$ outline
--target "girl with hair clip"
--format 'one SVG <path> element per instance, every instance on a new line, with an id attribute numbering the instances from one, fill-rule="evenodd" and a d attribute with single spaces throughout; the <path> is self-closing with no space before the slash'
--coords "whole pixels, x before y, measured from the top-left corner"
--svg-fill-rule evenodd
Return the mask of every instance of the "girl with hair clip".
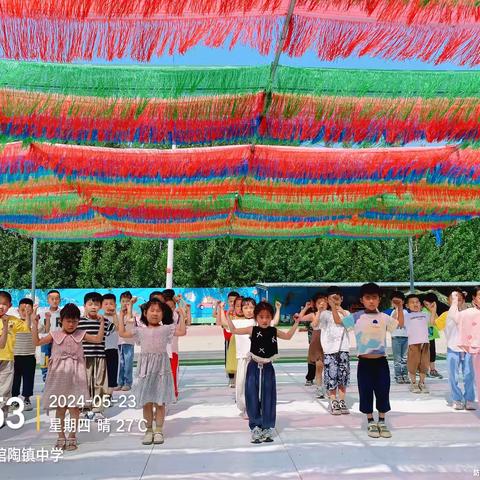
<path id="1" fill-rule="evenodd" d="M 93 335 L 77 328 L 80 320 L 80 311 L 76 305 L 69 303 L 60 312 L 60 330 L 52 331 L 40 340 L 38 333 L 38 326 L 39 318 L 34 310 L 32 317 L 32 336 L 34 344 L 38 346 L 52 344 L 51 356 L 48 366 L 48 375 L 46 379 L 45 389 L 42 398 L 43 408 L 48 410 L 56 408 L 56 418 L 59 418 L 61 427 L 55 447 L 69 451 L 77 449 L 76 427 L 78 426 L 80 411 L 90 399 L 87 383 L 87 374 L 82 341 L 98 344 L 102 342 L 104 337 L 104 322 L 100 321 L 98 334 Z M 68 440 L 65 436 L 65 416 L 67 409 L 73 421 L 74 431 L 69 433 Z"/>
<path id="2" fill-rule="evenodd" d="M 272 442 L 276 418 L 276 386 L 275 373 L 272 363 L 278 353 L 277 338 L 288 340 L 292 338 L 298 326 L 298 318 L 287 333 L 271 325 L 274 315 L 273 306 L 266 302 L 261 302 L 254 308 L 254 318 L 257 325 L 241 328 L 236 328 L 231 319 L 227 316 L 227 321 L 230 331 L 235 335 L 250 335 L 250 360 L 247 367 L 245 390 L 246 407 L 249 419 L 249 425 L 251 432 L 251 443 Z"/>
<path id="3" fill-rule="evenodd" d="M 245 385 L 247 366 L 249 361 L 250 339 L 245 336 L 240 335 L 235 339 L 236 345 L 237 371 L 235 384 L 236 390 L 236 403 L 237 407 L 240 411 L 243 418 L 248 420 L 245 401 Z M 247 297 L 242 299 L 242 308 L 243 318 L 233 319 L 233 323 L 236 328 L 241 328 L 255 326 L 256 324 L 254 316 L 254 311 L 256 306 L 256 302 L 252 297 Z M 276 310 L 271 326 L 275 326 L 279 323 L 280 315 L 281 303 L 277 301 L 275 303 Z M 228 330 L 228 325 L 225 314 L 222 312 L 222 325 Z"/>
<path id="4" fill-rule="evenodd" d="M 143 414 L 147 429 L 141 444 L 147 445 L 164 443 L 163 427 L 165 418 L 165 406 L 174 402 L 175 398 L 173 377 L 167 347 L 172 341 L 174 336 L 182 336 L 186 335 L 185 318 L 181 316 L 178 326 L 174 324 L 172 311 L 169 306 L 157 299 L 152 299 L 147 302 L 142 312 L 141 321 L 146 327 L 134 327 L 133 331 L 127 332 L 123 322 L 119 322 L 119 335 L 123 338 L 134 338 L 141 348 L 136 371 L 136 383 L 133 390 L 137 405 L 143 406 Z M 131 316 L 131 306 L 126 314 Z M 152 427 L 155 418 L 155 429 Z"/>

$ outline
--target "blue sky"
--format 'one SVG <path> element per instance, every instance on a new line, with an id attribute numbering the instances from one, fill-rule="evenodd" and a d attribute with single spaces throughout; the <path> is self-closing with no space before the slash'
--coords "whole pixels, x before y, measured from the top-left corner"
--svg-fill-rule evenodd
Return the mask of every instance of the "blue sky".
<path id="1" fill-rule="evenodd" d="M 233 49 L 221 48 L 215 49 L 198 46 L 188 51 L 185 55 L 164 56 L 160 58 L 154 58 L 149 65 L 160 65 L 171 66 L 175 65 L 204 66 L 238 66 L 259 65 L 271 63 L 274 57 L 274 52 L 267 56 L 263 56 L 249 47 L 237 46 Z M 367 69 L 390 69 L 431 70 L 472 70 L 468 67 L 459 67 L 449 62 L 438 66 L 416 60 L 404 61 L 391 61 L 368 57 L 351 57 L 331 62 L 320 61 L 313 51 L 309 51 L 300 58 L 291 58 L 286 55 L 281 56 L 280 63 L 286 65 L 308 67 L 350 68 Z M 128 59 L 113 62 L 109 64 L 130 64 L 135 63 Z M 104 60 L 95 63 L 106 63 Z"/>

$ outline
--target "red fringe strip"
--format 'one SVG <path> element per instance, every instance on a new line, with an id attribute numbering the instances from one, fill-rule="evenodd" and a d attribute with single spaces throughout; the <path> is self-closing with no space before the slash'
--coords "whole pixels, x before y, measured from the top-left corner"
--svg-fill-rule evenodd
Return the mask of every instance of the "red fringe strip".
<path id="1" fill-rule="evenodd" d="M 456 147 L 432 148 L 352 149 L 316 149 L 292 147 L 272 147 L 259 145 L 255 147 L 255 153 L 250 165 L 250 169 L 263 175 L 277 179 L 330 178 L 357 180 L 371 177 L 373 173 L 380 179 L 385 179 L 394 175 L 425 171 L 434 168 L 436 164 L 447 159 L 456 151 Z"/>
<path id="2" fill-rule="evenodd" d="M 248 171 L 248 161 L 252 154 L 251 146 L 242 146 L 165 150 L 131 149 L 118 149 L 61 145 L 31 144 L 30 158 L 35 162 L 61 175 L 72 176 L 85 176 L 93 178 L 115 177 L 125 181 L 132 179 L 147 181 L 151 179 L 180 179 L 175 183 L 180 183 L 184 179 L 207 180 L 212 176 L 240 176 Z"/>
<path id="3" fill-rule="evenodd" d="M 149 121 L 162 120 L 188 119 L 193 120 L 212 120 L 228 118 L 241 118 L 258 116 L 262 111 L 265 94 L 261 93 L 250 94 L 192 97 L 169 99 L 153 99 L 72 96 L 6 89 L 0 89 L 0 109 L 6 117 L 40 115 L 51 117 L 78 117 L 84 119 L 110 119 L 133 120 L 149 119 Z"/>
<path id="4" fill-rule="evenodd" d="M 17 18 L 42 18 L 79 20 L 89 18 L 122 19 L 133 17 L 139 17 L 147 19 L 160 16 L 184 17 L 197 16 L 259 15 L 264 14 L 286 15 L 290 0 L 117 0 L 110 2 L 94 0 L 13 0 L 0 0 L 0 15 Z M 296 10 L 306 10 L 313 15 L 338 11 L 353 14 L 359 12 L 379 20 L 396 22 L 401 18 L 410 23 L 421 23 L 434 22 L 454 24 L 476 21 L 480 18 L 480 6 L 474 0 L 436 0 L 432 1 L 418 0 L 296 0 Z"/>
<path id="5" fill-rule="evenodd" d="M 284 12 L 277 14 L 266 9 L 267 14 L 245 15 L 241 13 L 208 17 L 190 17 L 156 18 L 151 15 L 147 18 L 130 17 L 110 19 L 100 16 L 83 20 L 71 19 L 61 16 L 32 18 L 0 16 L 0 46 L 6 59 L 40 59 L 46 61 L 70 62 L 79 59 L 90 60 L 96 57 L 109 59 L 128 57 L 144 62 L 163 54 L 185 53 L 189 49 L 201 43 L 209 47 L 219 47 L 229 41 L 230 48 L 239 43 L 247 45 L 266 55 L 277 42 Z M 348 8 L 349 2 L 345 1 L 344 8 L 333 8 L 326 11 L 320 7 L 311 11 L 297 9 L 291 21 L 284 49 L 290 56 L 301 56 L 310 48 L 316 49 L 321 59 L 330 60 L 355 54 L 360 56 L 367 55 L 400 60 L 416 58 L 437 63 L 453 61 L 463 65 L 475 65 L 480 63 L 480 30 L 477 7 L 469 24 L 465 19 L 466 13 L 450 14 L 456 8 L 429 10 L 424 20 L 437 17 L 446 23 L 425 24 L 409 23 L 409 18 L 397 17 L 396 7 L 390 2 L 378 21 L 363 10 Z M 455 27 L 448 25 L 455 19 L 460 19 Z M 423 8 L 418 2 L 413 11 Z"/>
<path id="6" fill-rule="evenodd" d="M 297 0 L 295 12 L 302 10 L 308 11 L 313 15 L 338 10 L 354 15 L 360 12 L 381 21 L 397 22 L 401 19 L 408 23 L 426 23 L 433 22 L 449 24 L 457 24 L 475 22 L 480 19 L 480 7 L 477 2 L 470 0 L 372 0 Z"/>
<path id="7" fill-rule="evenodd" d="M 239 15 L 286 14 L 290 0 L 117 0 L 108 2 L 99 0 L 27 0 L 0 0 L 0 14 L 12 17 L 46 18 L 79 19 L 102 17 L 112 19 L 135 17 L 150 18 L 156 16 L 199 16 L 214 15 L 218 16 Z"/>
<path id="8" fill-rule="evenodd" d="M 366 55 L 396 60 L 419 59 L 423 61 L 431 61 L 437 64 L 449 61 L 472 66 L 480 63 L 480 26 L 476 24 L 451 28 L 440 25 L 407 25 L 401 22 L 391 23 L 376 23 L 367 19 L 351 20 L 347 16 L 342 19 L 330 19 L 326 14 L 324 18 L 294 14 L 283 50 L 291 56 L 301 56 L 310 48 L 316 49 L 319 58 L 328 61 L 353 55 L 362 56 Z"/>
<path id="9" fill-rule="evenodd" d="M 118 20 L 104 21 L 96 20 L 81 22 L 57 19 L 44 19 L 32 20 L 0 17 L 0 47 L 5 58 L 30 60 L 35 59 L 58 62 L 71 62 L 78 59 L 91 60 L 96 57 L 110 60 L 127 57 L 142 62 L 147 62 L 154 56 L 161 56 L 165 53 L 171 55 L 175 53 L 183 54 L 191 48 L 201 43 L 208 47 L 220 47 L 230 39 L 229 48 L 238 43 L 244 44 L 258 50 L 261 54 L 266 55 L 270 52 L 272 44 L 279 35 L 279 17 L 272 16 L 245 17 L 221 17 L 208 20 L 202 19 L 138 20 Z"/>
<path id="10" fill-rule="evenodd" d="M 273 94 L 272 102 L 264 128 L 261 132 L 268 137 L 281 140 L 286 139 L 305 141 L 317 139 L 333 142 L 347 141 L 360 142 L 367 140 L 377 141 L 382 138 L 391 143 L 399 142 L 406 143 L 425 138 L 429 142 L 466 139 L 475 140 L 480 138 L 480 131 L 478 121 L 480 117 L 480 100 L 476 98 L 457 99 L 437 98 L 433 99 L 411 98 L 319 97 Z"/>

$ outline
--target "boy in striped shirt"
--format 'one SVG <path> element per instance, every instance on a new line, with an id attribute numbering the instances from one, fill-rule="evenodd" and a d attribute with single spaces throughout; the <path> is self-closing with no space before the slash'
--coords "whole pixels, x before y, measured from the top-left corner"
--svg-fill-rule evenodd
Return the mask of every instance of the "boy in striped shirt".
<path id="1" fill-rule="evenodd" d="M 94 419 L 96 414 L 98 418 L 102 418 L 104 409 L 104 400 L 108 395 L 108 382 L 105 349 L 105 337 L 101 343 L 92 343 L 83 341 L 83 347 L 86 365 L 88 390 L 92 403 L 91 412 L 86 412 L 87 418 Z M 91 335 L 97 335 L 99 331 L 101 321 L 105 322 L 105 335 L 108 335 L 113 329 L 113 324 L 109 321 L 105 319 L 99 314 L 102 304 L 102 295 L 97 292 L 90 292 L 85 295 L 84 300 L 84 316 L 79 319 L 78 330 L 84 330 Z"/>

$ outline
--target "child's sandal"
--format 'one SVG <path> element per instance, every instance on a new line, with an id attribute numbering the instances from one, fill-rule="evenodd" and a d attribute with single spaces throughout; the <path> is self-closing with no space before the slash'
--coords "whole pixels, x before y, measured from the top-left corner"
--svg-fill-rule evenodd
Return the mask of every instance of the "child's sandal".
<path id="1" fill-rule="evenodd" d="M 54 448 L 58 449 L 65 450 L 66 444 L 66 439 L 64 438 L 58 438 L 54 447 Z"/>
<path id="2" fill-rule="evenodd" d="M 73 438 L 68 438 L 65 448 L 66 451 L 72 451 L 77 449 L 78 448 L 77 444 L 77 440 L 74 436 Z"/>

